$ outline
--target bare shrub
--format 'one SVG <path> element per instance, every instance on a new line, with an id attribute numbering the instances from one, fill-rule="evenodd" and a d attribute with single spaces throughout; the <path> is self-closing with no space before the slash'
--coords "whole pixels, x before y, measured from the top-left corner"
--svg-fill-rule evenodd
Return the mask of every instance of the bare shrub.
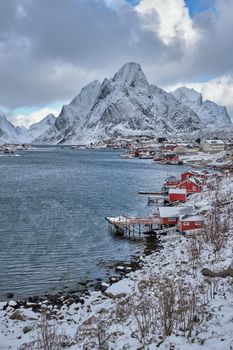
<path id="1" fill-rule="evenodd" d="M 201 255 L 201 253 L 203 249 L 203 242 L 202 235 L 198 234 L 199 235 L 194 235 L 194 236 L 190 238 L 189 248 L 188 253 L 189 251 L 189 256 L 192 267 L 194 268 L 198 261 Z"/>
<path id="2" fill-rule="evenodd" d="M 154 331 L 157 326 L 157 309 L 158 311 L 157 303 L 155 299 L 144 295 L 141 295 L 141 296 L 137 302 L 135 303 L 133 311 L 133 316 L 136 322 L 137 328 L 136 332 L 137 336 L 137 337 L 143 346 L 144 347 L 150 343 L 151 339 L 150 334 L 154 332 Z"/>
<path id="3" fill-rule="evenodd" d="M 111 317 L 115 322 L 121 324 L 123 333 L 124 331 L 124 325 L 127 320 L 132 314 L 134 306 L 134 304 L 131 298 L 126 298 L 122 300 L 117 300 L 113 311 Z"/>
<path id="4" fill-rule="evenodd" d="M 161 282 L 159 286 L 159 294 L 158 298 L 160 317 L 161 325 L 163 330 L 164 336 L 170 336 L 172 332 L 174 324 L 175 300 L 175 289 L 174 284 L 171 280 L 167 279 L 167 280 Z"/>
<path id="5" fill-rule="evenodd" d="M 161 326 L 163 330 L 164 337 L 169 336 L 175 331 L 182 331 L 185 336 L 190 337 L 194 328 L 196 324 L 203 322 L 204 316 L 204 311 L 207 304 L 205 300 L 201 298 L 197 289 L 190 286 L 183 286 L 178 283 L 174 283 L 174 281 L 168 279 L 161 282 L 160 287 L 160 292 L 158 301 L 159 303 L 160 318 Z"/>
<path id="6" fill-rule="evenodd" d="M 30 350 L 61 350 L 68 346 L 69 346 L 69 340 L 67 335 L 63 332 L 59 332 L 57 326 L 55 322 L 51 323 L 49 323 L 48 319 L 46 314 L 42 314 L 40 323 L 37 329 L 36 335 L 33 336 L 33 340 L 29 344 L 25 344 L 25 346 L 21 349 Z"/>
<path id="7" fill-rule="evenodd" d="M 76 340 L 78 343 L 83 342 L 83 350 L 91 350 L 95 349 L 102 350 L 109 350 L 109 341 L 115 338 L 116 333 L 110 333 L 111 320 L 107 320 L 100 314 L 97 315 L 92 317 L 85 321 L 79 329 L 76 335 Z"/>
<path id="8" fill-rule="evenodd" d="M 208 299 L 214 299 L 219 287 L 219 280 L 215 278 L 206 278 L 205 281 L 207 286 L 206 290 L 206 294 Z"/>
<path id="9" fill-rule="evenodd" d="M 176 325 L 177 329 L 182 331 L 185 334 L 187 334 L 187 337 L 191 337 L 193 331 L 196 324 L 203 322 L 204 316 L 204 311 L 207 304 L 204 298 L 200 301 L 197 288 L 193 288 L 190 286 L 183 287 L 179 286 L 177 291 L 178 293 L 177 297 L 176 316 Z"/>
<path id="10" fill-rule="evenodd" d="M 222 215 L 221 208 L 221 203 L 222 203 L 219 197 L 218 192 L 216 192 L 214 198 L 211 211 L 208 213 L 203 230 L 203 237 L 206 243 L 211 243 L 213 246 L 215 255 L 222 249 L 225 244 L 227 240 L 229 227 L 228 222 L 228 221 L 224 219 L 224 215 Z"/>

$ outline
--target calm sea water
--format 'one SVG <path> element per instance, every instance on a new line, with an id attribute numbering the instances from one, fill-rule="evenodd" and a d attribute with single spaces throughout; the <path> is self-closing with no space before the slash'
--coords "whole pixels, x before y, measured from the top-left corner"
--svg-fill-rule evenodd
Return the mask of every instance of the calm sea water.
<path id="1" fill-rule="evenodd" d="M 152 209 L 147 207 L 147 197 L 138 195 L 139 190 L 159 190 L 166 176 L 173 174 L 180 174 L 182 168 L 177 166 L 168 166 L 156 165 L 147 160 L 121 160 L 119 151 L 95 150 L 79 150 L 52 148 L 39 148 L 33 150 L 20 152 L 21 157 L 0 157 L 0 300 L 7 291 L 12 291 L 18 297 L 24 297 L 33 294 L 43 293 L 51 288 L 61 288 L 65 285 L 73 286 L 81 279 L 103 277 L 105 272 L 100 265 L 100 261 L 125 260 L 129 259 L 130 255 L 141 248 L 142 243 L 115 237 L 108 232 L 105 216 L 114 216 L 123 214 L 140 215 L 151 213 Z"/>

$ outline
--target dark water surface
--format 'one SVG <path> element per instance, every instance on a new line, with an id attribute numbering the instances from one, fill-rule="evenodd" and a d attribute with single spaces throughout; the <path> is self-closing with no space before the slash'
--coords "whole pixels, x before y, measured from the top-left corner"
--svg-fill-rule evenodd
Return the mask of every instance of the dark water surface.
<path id="1" fill-rule="evenodd" d="M 79 150 L 52 148 L 41 148 L 22 152 L 20 157 L 0 157 L 0 300 L 8 290 L 14 292 L 16 297 L 24 297 L 30 295 L 42 293 L 54 287 L 61 288 L 65 285 L 74 286 L 77 281 L 84 278 L 104 277 L 104 269 L 99 266 L 99 261 L 126 260 L 136 251 L 140 249 L 141 243 L 115 237 L 108 232 L 105 216 L 114 216 L 123 214 L 140 215 L 151 213 L 152 209 L 147 207 L 147 197 L 138 195 L 139 190 L 159 190 L 167 175 L 178 174 L 182 171 L 184 167 L 156 165 L 147 160 L 121 160 L 119 151 L 93 150 Z"/>

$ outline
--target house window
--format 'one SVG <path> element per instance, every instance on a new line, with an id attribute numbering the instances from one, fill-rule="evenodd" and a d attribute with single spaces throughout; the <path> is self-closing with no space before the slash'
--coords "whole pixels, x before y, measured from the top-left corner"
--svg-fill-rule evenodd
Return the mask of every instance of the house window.
<path id="1" fill-rule="evenodd" d="M 181 189 L 186 189 L 186 187 L 185 186 L 181 186 Z"/>
<path id="2" fill-rule="evenodd" d="M 170 217 L 172 218 L 168 218 L 169 223 L 170 222 L 172 222 L 176 221 L 176 218 L 172 217 L 174 218 Z"/>
<path id="3" fill-rule="evenodd" d="M 197 190 L 197 186 L 192 186 L 192 190 L 195 190 L 193 191 Z"/>
<path id="4" fill-rule="evenodd" d="M 195 222 L 196 226 L 201 226 L 202 224 L 202 222 Z"/>
<path id="5" fill-rule="evenodd" d="M 183 222 L 184 227 L 185 226 L 189 226 L 189 222 Z"/>

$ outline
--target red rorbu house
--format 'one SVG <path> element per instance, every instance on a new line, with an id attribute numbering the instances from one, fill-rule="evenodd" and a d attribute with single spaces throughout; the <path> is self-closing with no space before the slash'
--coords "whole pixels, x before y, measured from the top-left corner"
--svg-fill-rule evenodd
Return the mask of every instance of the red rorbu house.
<path id="1" fill-rule="evenodd" d="M 169 196 L 168 198 L 170 202 L 178 201 L 181 202 L 186 202 L 187 197 L 187 193 L 186 189 L 180 188 L 182 189 L 178 188 L 170 188 L 169 191 Z"/>
<path id="2" fill-rule="evenodd" d="M 187 193 L 188 194 L 197 193 L 201 192 L 203 188 L 203 184 L 201 180 L 195 177 L 191 177 L 181 182 L 177 187 L 181 189 L 186 189 Z"/>
<path id="3" fill-rule="evenodd" d="M 195 215 L 184 215 L 179 217 L 178 227 L 180 232 L 182 232 L 190 230 L 194 230 L 202 228 L 204 224 L 203 218 L 201 216 Z"/>
<path id="4" fill-rule="evenodd" d="M 178 155 L 174 153 L 168 153 L 164 155 L 164 162 L 167 164 L 178 164 L 180 163 L 180 159 Z"/>
<path id="5" fill-rule="evenodd" d="M 180 182 L 180 180 L 174 176 L 171 176 L 169 177 L 165 180 L 164 187 L 170 188 L 174 188 L 177 187 L 177 186 Z"/>
<path id="6" fill-rule="evenodd" d="M 192 171 L 188 171 L 186 172 L 181 174 L 181 181 L 184 181 L 192 177 L 195 177 L 201 180 L 203 185 L 206 184 L 206 180 L 210 177 L 210 173 L 209 175 L 208 171 L 200 172 Z"/>
<path id="7" fill-rule="evenodd" d="M 193 207 L 159 207 L 158 209 L 159 213 L 160 223 L 162 226 L 174 226 L 178 223 L 178 219 L 180 215 L 185 214 L 192 213 L 193 211 Z"/>
<path id="8" fill-rule="evenodd" d="M 159 147 L 159 150 L 162 152 L 166 152 L 164 153 L 169 152 L 174 152 L 174 151 L 177 146 L 177 144 L 166 144 L 164 145 Z"/>

